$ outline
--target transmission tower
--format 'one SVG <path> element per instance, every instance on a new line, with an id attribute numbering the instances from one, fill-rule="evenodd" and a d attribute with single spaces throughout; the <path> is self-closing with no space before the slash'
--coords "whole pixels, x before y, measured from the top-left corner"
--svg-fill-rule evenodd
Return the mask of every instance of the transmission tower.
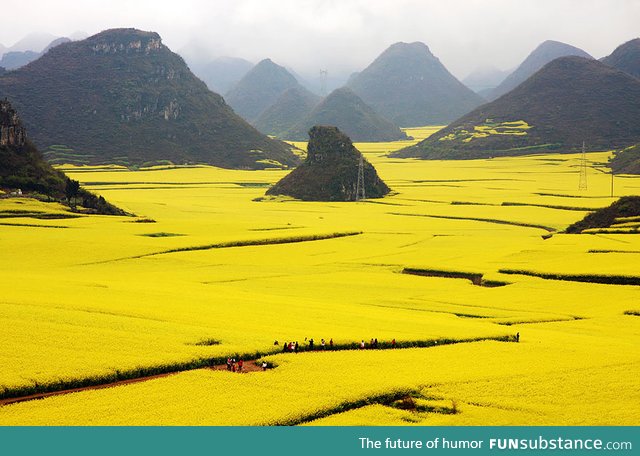
<path id="1" fill-rule="evenodd" d="M 580 161 L 579 188 L 578 186 L 579 190 L 587 190 L 587 161 L 585 149 L 585 144 L 583 140 L 582 153 Z"/>
<path id="2" fill-rule="evenodd" d="M 366 197 L 365 193 L 364 170 L 364 159 L 362 155 L 360 156 L 358 167 L 357 183 L 356 188 L 356 192 L 355 201 L 364 200 Z"/>
<path id="3" fill-rule="evenodd" d="M 327 80 L 328 70 L 324 69 L 320 69 L 320 80 L 321 86 L 320 90 L 321 92 L 321 96 L 324 97 L 326 96 L 326 84 Z"/>

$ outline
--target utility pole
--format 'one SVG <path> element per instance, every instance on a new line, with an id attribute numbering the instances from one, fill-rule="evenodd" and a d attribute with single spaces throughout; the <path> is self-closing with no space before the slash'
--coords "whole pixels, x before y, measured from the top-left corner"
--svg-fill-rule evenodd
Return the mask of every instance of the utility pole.
<path id="1" fill-rule="evenodd" d="M 364 159 L 362 155 L 360 155 L 357 178 L 356 191 L 355 201 L 365 200 L 366 196 L 365 194 L 364 171 Z"/>
<path id="2" fill-rule="evenodd" d="M 320 69 L 320 75 L 321 89 L 320 87 L 321 96 L 324 97 L 326 96 L 326 90 L 327 92 L 326 85 L 328 73 L 328 70 L 324 69 Z"/>
<path id="3" fill-rule="evenodd" d="M 612 167 L 611 169 L 611 196 L 613 199 L 614 195 L 614 171 Z"/>
<path id="4" fill-rule="evenodd" d="M 583 140 L 582 149 L 582 153 L 580 163 L 579 190 L 587 190 L 587 162 L 585 148 L 585 143 Z"/>

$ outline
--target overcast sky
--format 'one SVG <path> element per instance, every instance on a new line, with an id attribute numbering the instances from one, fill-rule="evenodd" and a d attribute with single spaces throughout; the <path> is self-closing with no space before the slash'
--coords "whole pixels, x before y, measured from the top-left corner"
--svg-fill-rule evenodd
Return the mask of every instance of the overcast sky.
<path id="1" fill-rule="evenodd" d="M 67 36 L 79 31 L 93 34 L 107 28 L 128 27 L 157 31 L 172 50 L 186 54 L 190 52 L 209 58 L 224 55 L 242 57 L 255 62 L 267 57 L 302 74 L 315 74 L 322 68 L 337 74 L 361 70 L 391 43 L 421 41 L 460 79 L 480 66 L 489 64 L 505 70 L 519 64 L 533 48 L 546 39 L 562 41 L 581 48 L 598 58 L 608 54 L 618 45 L 640 35 L 640 0 L 310 0 L 129 0 L 21 0 L 4 9 L 0 42 L 9 47 L 29 33 L 44 32 L 59 36 Z"/>

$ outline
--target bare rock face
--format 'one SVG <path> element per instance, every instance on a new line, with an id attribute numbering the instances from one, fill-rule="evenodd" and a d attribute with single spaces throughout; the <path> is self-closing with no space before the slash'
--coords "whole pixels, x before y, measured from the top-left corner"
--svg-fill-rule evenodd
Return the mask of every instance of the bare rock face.
<path id="1" fill-rule="evenodd" d="M 0 100 L 0 188 L 13 191 L 11 193 L 19 195 L 35 193 L 41 194 L 77 209 L 76 205 L 80 205 L 85 213 L 96 213 L 108 215 L 127 215 L 124 211 L 107 202 L 102 196 L 98 196 L 80 187 L 76 189 L 74 196 L 70 197 L 66 190 L 70 182 L 75 182 L 66 177 L 64 173 L 55 169 L 45 161 L 42 155 L 34 145 L 27 139 L 25 129 L 22 125 L 20 118 L 8 100 Z"/>
<path id="2" fill-rule="evenodd" d="M 353 145 L 349 137 L 342 133 L 338 128 L 330 126 L 314 126 L 309 132 L 308 154 L 305 162 L 282 179 L 267 191 L 266 195 L 284 195 L 307 201 L 354 201 L 358 199 L 358 178 L 361 160 L 365 198 L 380 198 L 389 193 L 390 189 L 379 177 L 375 169 Z"/>
<path id="3" fill-rule="evenodd" d="M 109 34 L 100 34 L 96 35 L 96 39 L 91 48 L 96 54 L 136 53 L 151 54 L 149 53 L 160 51 L 162 47 L 161 37 L 156 32 L 146 32 L 134 29 L 112 29 Z M 118 36 L 114 38 L 113 32 L 119 32 Z"/>
<path id="4" fill-rule="evenodd" d="M 0 100 L 0 146 L 16 146 L 20 147 L 24 145 L 26 141 L 26 135 L 25 130 L 16 112 L 12 107 L 10 103 L 6 100 Z"/>

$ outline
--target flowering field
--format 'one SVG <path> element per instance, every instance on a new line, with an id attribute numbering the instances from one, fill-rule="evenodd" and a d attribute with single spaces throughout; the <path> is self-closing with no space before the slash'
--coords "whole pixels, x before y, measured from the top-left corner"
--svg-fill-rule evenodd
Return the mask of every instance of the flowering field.
<path id="1" fill-rule="evenodd" d="M 0 324 L 0 398 L 174 371 L 184 371 L 157 379 L 113 388 L 81 392 L 0 407 L 0 424 L 462 424 L 640 424 L 640 350 L 639 287 L 547 279 L 530 274 L 639 276 L 640 235 L 622 234 L 567 235 L 558 233 L 593 209 L 610 205 L 610 178 L 603 167 L 608 153 L 589 153 L 588 191 L 578 190 L 579 155 L 555 155 L 454 162 L 388 159 L 384 154 L 406 143 L 357 144 L 395 193 L 387 198 L 356 203 L 312 203 L 281 199 L 261 199 L 268 186 L 287 174 L 285 170 L 241 171 L 205 167 L 128 170 L 116 167 L 64 168 L 71 176 L 137 217 L 85 216 L 70 218 L 61 206 L 24 199 L 0 199 Z M 429 348 L 336 351 L 331 353 L 278 354 L 284 341 L 297 341 L 306 349 L 310 338 L 332 340 L 340 350 L 377 337 L 386 348 L 394 338 L 398 346 L 421 345 Z M 241 375 L 200 368 L 232 355 L 250 358 L 264 356 L 275 369 Z M 615 181 L 616 196 L 640 193 L 640 179 L 621 175 Z M 414 129 L 408 133 L 417 140 L 435 129 Z M 475 284 L 466 276 L 481 277 Z"/>

